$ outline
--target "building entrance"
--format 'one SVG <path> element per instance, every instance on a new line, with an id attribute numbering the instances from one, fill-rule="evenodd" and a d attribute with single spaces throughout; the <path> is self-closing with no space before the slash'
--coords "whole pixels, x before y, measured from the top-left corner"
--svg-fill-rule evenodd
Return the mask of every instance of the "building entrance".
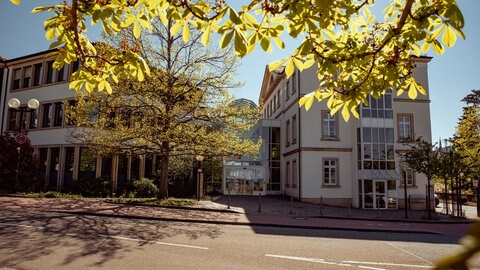
<path id="1" fill-rule="evenodd" d="M 391 209 L 397 208 L 397 203 L 396 180 L 377 180 L 365 179 L 360 181 L 361 185 L 363 181 L 363 189 L 362 185 L 358 187 L 362 190 L 360 198 L 363 198 L 363 208 L 372 209 Z"/>

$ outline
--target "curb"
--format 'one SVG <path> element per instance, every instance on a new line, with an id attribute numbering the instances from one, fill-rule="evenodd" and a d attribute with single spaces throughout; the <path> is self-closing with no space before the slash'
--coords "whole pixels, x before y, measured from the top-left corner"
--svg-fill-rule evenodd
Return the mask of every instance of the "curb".
<path id="1" fill-rule="evenodd" d="M 238 222 L 226 221 L 210 220 L 192 219 L 170 218 L 149 217 L 132 215 L 120 215 L 101 213 L 97 213 L 85 211 L 66 211 L 56 210 L 51 212 L 76 215 L 119 218 L 126 219 L 152 220 L 161 221 L 184 222 L 188 223 L 209 224 L 243 226 L 275 227 L 276 228 L 292 228 L 316 230 L 327 230 L 348 231 L 371 232 L 405 233 L 410 234 L 415 233 L 439 235 L 444 235 L 441 233 L 432 231 L 420 230 L 394 230 L 385 229 L 355 228 L 336 227 L 326 226 L 296 225 L 290 224 L 275 224 L 271 223 L 249 222 Z"/>

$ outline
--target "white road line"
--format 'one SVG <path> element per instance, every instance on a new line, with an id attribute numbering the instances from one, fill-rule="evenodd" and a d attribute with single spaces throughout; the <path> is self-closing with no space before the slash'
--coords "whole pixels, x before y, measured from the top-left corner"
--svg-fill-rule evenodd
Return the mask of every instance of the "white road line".
<path id="1" fill-rule="evenodd" d="M 33 226 L 25 225 L 10 223 L 0 223 L 0 225 L 7 226 L 17 227 L 30 228 L 42 230 L 45 230 L 45 227 L 41 226 L 43 227 Z"/>
<path id="2" fill-rule="evenodd" d="M 375 265 L 382 266 L 394 266 L 410 268 L 427 268 L 431 269 L 433 267 L 429 266 L 421 265 L 403 264 L 391 263 L 373 262 L 355 261 L 342 261 L 342 263 L 357 264 Z"/>
<path id="3" fill-rule="evenodd" d="M 339 263 L 332 262 L 328 262 L 323 259 L 314 258 L 310 258 L 291 256 L 279 255 L 269 254 L 265 254 L 266 257 L 270 257 L 277 258 L 293 260 L 310 262 L 326 264 L 336 265 Z"/>
<path id="4" fill-rule="evenodd" d="M 182 247 L 186 248 L 197 249 L 207 250 L 210 248 L 206 247 L 196 246 L 180 244 L 168 243 L 164 242 L 152 241 L 146 241 L 146 240 L 130 238 L 118 236 L 114 236 L 102 234 L 99 234 L 100 238 L 101 237 L 116 239 L 131 241 L 151 243 L 162 245 L 178 247 Z"/>
<path id="5" fill-rule="evenodd" d="M 388 242 L 383 242 L 386 244 L 391 246 L 404 252 L 421 260 L 430 264 L 431 265 L 433 265 L 433 263 L 419 256 L 408 251 L 397 246 L 393 244 Z"/>
<path id="6" fill-rule="evenodd" d="M 378 270 L 387 270 L 383 268 L 377 268 L 380 266 L 385 266 L 402 267 L 410 269 L 415 268 L 426 268 L 431 269 L 431 266 L 420 265 L 404 264 L 391 263 L 375 262 L 353 261 L 343 261 L 339 262 L 327 261 L 325 259 L 313 258 L 300 257 L 294 256 L 281 255 L 269 254 L 265 254 L 266 257 L 270 257 L 284 259 L 292 260 L 309 262 L 334 265 L 349 267 L 356 267 L 365 269 Z"/>

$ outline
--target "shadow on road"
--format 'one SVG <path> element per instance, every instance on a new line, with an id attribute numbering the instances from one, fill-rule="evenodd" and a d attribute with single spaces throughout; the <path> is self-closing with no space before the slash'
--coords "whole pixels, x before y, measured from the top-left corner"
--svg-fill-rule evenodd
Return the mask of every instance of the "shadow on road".
<path id="1" fill-rule="evenodd" d="M 170 226 L 164 221 L 155 221 L 68 214 L 61 214 L 53 212 L 39 212 L 4 209 L 0 211 L 0 262 L 0 266 L 8 266 L 12 267 L 26 261 L 37 261 L 43 257 L 52 258 L 52 255 L 64 253 L 64 261 L 58 262 L 58 266 L 67 268 L 71 262 L 81 261 L 88 267 L 100 267 L 110 260 L 120 259 L 128 254 L 133 249 L 146 248 L 158 241 L 167 241 L 167 239 L 180 236 L 188 239 L 211 238 L 218 238 L 222 233 L 220 227 L 204 224 L 194 224 Z M 126 239 L 135 239 L 135 241 L 123 241 Z"/>

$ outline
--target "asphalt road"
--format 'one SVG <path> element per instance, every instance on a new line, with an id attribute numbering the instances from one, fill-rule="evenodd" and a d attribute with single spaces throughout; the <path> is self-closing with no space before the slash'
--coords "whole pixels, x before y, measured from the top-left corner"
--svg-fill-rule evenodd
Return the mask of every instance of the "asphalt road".
<path id="1" fill-rule="evenodd" d="M 86 216 L 43 212 L 15 211 L 0 209 L 0 269 L 199 269 L 370 269 L 430 269 L 436 260 L 458 248 L 456 237 L 430 234 L 406 234 L 345 231 L 331 231 L 264 227 L 234 226 L 207 224 L 151 221 L 120 218 Z M 474 266 L 480 267 L 480 262 L 475 261 Z"/>

